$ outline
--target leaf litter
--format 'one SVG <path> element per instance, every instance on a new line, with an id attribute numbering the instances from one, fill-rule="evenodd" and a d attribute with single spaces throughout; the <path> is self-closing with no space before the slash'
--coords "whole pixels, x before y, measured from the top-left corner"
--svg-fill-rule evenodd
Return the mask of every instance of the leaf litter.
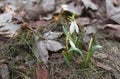
<path id="1" fill-rule="evenodd" d="M 55 16 L 59 17 L 59 18 L 56 22 L 58 24 L 65 12 L 68 12 L 69 14 L 73 13 L 77 15 L 76 17 L 76 21 L 81 31 L 85 31 L 83 35 L 84 35 L 83 40 L 83 44 L 87 44 L 89 41 L 90 37 L 96 35 L 99 29 L 103 31 L 113 38 L 114 39 L 118 39 L 120 38 L 119 33 L 119 26 L 120 22 L 119 13 L 120 9 L 119 8 L 119 0 L 108 0 L 102 1 L 104 0 L 99 1 L 93 0 L 76 0 L 72 1 L 68 0 L 67 1 L 59 0 L 61 1 L 51 0 L 16 0 L 18 1 L 12 0 L 7 0 L 3 1 L 1 0 L 0 3 L 0 36 L 5 37 L 13 38 L 18 35 L 19 35 L 19 30 L 24 30 L 20 28 L 23 27 L 23 24 L 26 23 L 28 24 L 26 29 L 32 29 L 30 34 L 34 33 L 38 35 L 43 31 L 38 32 L 41 27 L 46 26 L 43 28 L 50 27 L 49 24 L 51 24 L 52 20 Z M 34 54 L 37 59 L 37 61 L 40 60 L 45 64 L 43 69 L 36 69 L 36 73 L 37 79 L 47 79 L 48 77 L 48 73 L 49 73 L 46 67 L 48 66 L 52 66 L 50 70 L 53 68 L 57 68 L 52 70 L 54 72 L 50 73 L 51 77 L 50 75 L 50 78 L 54 78 L 57 76 L 60 78 L 65 78 L 68 71 L 70 75 L 72 73 L 65 68 L 60 65 L 64 63 L 58 63 L 58 65 L 62 67 L 57 67 L 56 66 L 48 65 L 48 64 L 50 60 L 48 59 L 52 57 L 51 56 L 49 52 L 55 52 L 59 53 L 60 50 L 65 48 L 64 45 L 64 41 L 62 44 L 61 41 L 60 41 L 62 37 L 62 32 L 56 32 L 51 31 L 42 33 L 43 34 L 43 38 L 41 39 L 37 39 L 35 43 Z M 105 64 L 102 63 L 98 61 L 99 62 L 95 63 L 96 66 L 109 71 L 114 70 L 113 68 L 109 67 Z M 100 60 L 104 59 L 103 62 L 109 60 L 107 57 L 108 55 L 100 53 L 93 57 Z M 67 78 L 71 78 L 76 79 L 81 78 L 80 76 L 72 74 L 71 76 L 67 77 Z M 64 69 L 60 69 L 58 68 L 62 68 L 66 69 L 66 72 L 60 72 Z M 22 45 L 23 48 L 31 48 L 24 45 Z M 61 62 L 62 60 L 59 61 L 59 59 L 63 58 L 58 56 L 58 62 Z M 91 77 L 86 74 L 81 74 L 87 77 Z M 65 23 L 60 22 L 61 25 L 65 25 Z M 85 73 L 90 73 L 87 71 L 82 71 Z M 24 77 L 29 78 L 25 74 Z M 81 68 L 78 66 L 73 63 L 75 66 Z M 58 29 L 60 27 L 54 26 Z M 52 73 L 56 74 L 57 73 L 58 74 L 53 76 L 54 75 Z M 115 78 L 118 79 L 117 75 Z M 63 15 L 59 15 L 59 13 L 61 14 Z M 28 41 L 28 39 L 24 40 Z M 113 5 L 116 4 L 117 6 Z M 55 60 L 57 61 L 56 57 Z M 82 70 L 78 71 L 81 72 L 81 71 Z M 100 71 L 96 72 L 99 73 L 99 72 Z M 96 77 L 99 78 L 99 76 Z M 95 74 L 98 75 L 100 74 Z M 83 78 L 86 79 L 88 78 Z"/>

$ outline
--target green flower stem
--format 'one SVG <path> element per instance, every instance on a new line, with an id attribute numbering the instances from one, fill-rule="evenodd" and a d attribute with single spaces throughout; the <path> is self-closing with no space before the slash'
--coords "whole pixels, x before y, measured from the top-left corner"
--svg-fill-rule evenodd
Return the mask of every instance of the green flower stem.
<path id="1" fill-rule="evenodd" d="M 67 32 L 66 39 L 66 49 L 68 52 L 69 48 L 69 32 Z"/>
<path id="2" fill-rule="evenodd" d="M 75 14 L 73 12 L 72 17 L 72 21 L 76 20 L 75 19 Z"/>

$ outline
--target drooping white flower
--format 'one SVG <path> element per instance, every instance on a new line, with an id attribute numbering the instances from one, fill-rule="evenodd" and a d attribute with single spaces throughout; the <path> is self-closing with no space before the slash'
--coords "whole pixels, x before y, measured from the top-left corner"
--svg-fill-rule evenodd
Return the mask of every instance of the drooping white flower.
<path id="1" fill-rule="evenodd" d="M 78 32 L 79 34 L 79 29 L 77 23 L 74 21 L 72 21 L 70 27 L 70 34 L 72 34 L 75 30 L 77 34 Z"/>

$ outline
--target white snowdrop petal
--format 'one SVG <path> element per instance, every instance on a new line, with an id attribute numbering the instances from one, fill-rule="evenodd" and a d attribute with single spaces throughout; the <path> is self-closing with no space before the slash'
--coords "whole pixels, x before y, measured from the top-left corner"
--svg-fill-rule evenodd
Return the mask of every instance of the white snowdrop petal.
<path id="1" fill-rule="evenodd" d="M 70 42 L 71 47 L 76 48 L 75 44 L 69 39 L 69 44 Z"/>
<path id="2" fill-rule="evenodd" d="M 74 32 L 75 28 L 74 26 L 74 22 L 71 22 L 70 29 L 70 34 L 72 34 Z"/>
<path id="3" fill-rule="evenodd" d="M 77 24 L 78 23 L 74 22 L 74 26 L 77 33 L 79 33 L 79 29 Z"/>

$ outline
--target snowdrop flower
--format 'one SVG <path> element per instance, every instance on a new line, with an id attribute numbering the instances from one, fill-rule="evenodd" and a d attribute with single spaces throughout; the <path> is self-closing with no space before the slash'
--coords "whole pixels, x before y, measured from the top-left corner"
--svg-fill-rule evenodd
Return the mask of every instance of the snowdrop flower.
<path id="1" fill-rule="evenodd" d="M 79 29 L 77 23 L 74 21 L 72 21 L 70 27 L 70 33 L 71 35 L 74 31 L 75 29 L 76 33 L 79 33 Z"/>

